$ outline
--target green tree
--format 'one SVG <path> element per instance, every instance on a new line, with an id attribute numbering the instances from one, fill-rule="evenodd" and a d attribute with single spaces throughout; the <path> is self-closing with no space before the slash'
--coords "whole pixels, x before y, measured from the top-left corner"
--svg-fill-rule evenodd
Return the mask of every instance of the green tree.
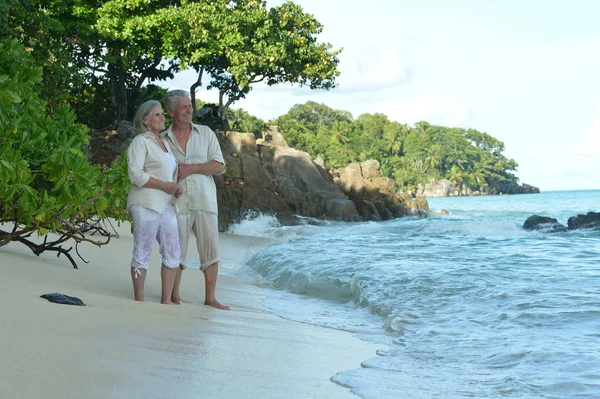
<path id="1" fill-rule="evenodd" d="M 91 33 L 94 20 L 82 7 L 75 7 L 78 1 L 52 0 L 29 1 L 21 0 L 1 0 L 0 5 L 0 37 L 14 38 L 23 44 L 27 48 L 36 64 L 42 68 L 45 81 L 40 90 L 40 96 L 46 100 L 51 111 L 55 109 L 60 105 L 71 102 L 80 89 L 89 86 L 89 81 L 81 71 L 89 67 L 87 60 L 92 46 Z"/>
<path id="2" fill-rule="evenodd" d="M 50 114 L 46 102 L 38 97 L 41 90 L 42 69 L 36 66 L 32 57 L 17 40 L 2 40 L 0 44 L 0 124 L 2 131 L 0 138 L 0 223 L 13 224 L 12 229 L 0 230 L 0 247 L 13 241 L 20 242 L 28 246 L 36 254 L 46 251 L 54 251 L 64 255 L 77 267 L 69 249 L 62 248 L 62 244 L 71 239 L 77 244 L 87 241 L 100 246 L 108 242 L 110 236 L 105 236 L 105 240 L 94 239 L 84 233 L 94 230 L 106 232 L 101 222 L 109 216 L 121 220 L 127 217 L 125 207 L 126 195 L 129 187 L 124 159 L 107 170 L 91 164 L 84 150 L 88 149 L 89 139 L 86 127 L 75 122 L 76 116 L 68 106 L 58 106 L 54 113 Z M 50 232 L 56 233 L 58 238 L 38 244 L 28 239 L 32 233 L 45 236 Z"/>
<path id="3" fill-rule="evenodd" d="M 263 130 L 265 126 L 265 122 L 261 119 L 250 114 L 246 111 L 240 108 L 241 109 L 233 109 L 230 114 L 229 121 L 230 119 L 230 128 L 235 131 L 244 132 L 254 133 L 256 135 L 261 135 Z"/>
<path id="4" fill-rule="evenodd" d="M 441 171 L 442 167 L 443 155 L 443 150 L 440 144 L 435 144 L 428 148 L 427 152 L 427 156 L 425 160 L 428 165 L 433 169 Z"/>
<path id="5" fill-rule="evenodd" d="M 464 174 L 462 169 L 458 166 L 457 165 L 453 165 L 450 169 L 448 173 L 448 178 L 452 184 L 453 183 L 456 186 L 463 182 L 464 178 Z"/>
<path id="6" fill-rule="evenodd" d="M 296 84 L 314 89 L 329 89 L 335 86 L 339 51 L 333 50 L 330 44 L 317 42 L 317 36 L 322 32 L 322 26 L 312 15 L 304 13 L 301 7 L 291 2 L 268 9 L 265 1 L 251 0 L 215 0 L 215 1 L 184 4 L 171 12 L 177 15 L 178 29 L 172 29 L 164 51 L 168 56 L 181 60 L 183 66 L 193 68 L 199 76 L 190 89 L 192 93 L 203 84 L 204 74 L 208 74 L 210 81 L 206 88 L 218 90 L 221 117 L 225 119 L 229 108 L 234 102 L 246 96 L 255 84 L 261 82 L 270 86 L 283 83 Z"/>

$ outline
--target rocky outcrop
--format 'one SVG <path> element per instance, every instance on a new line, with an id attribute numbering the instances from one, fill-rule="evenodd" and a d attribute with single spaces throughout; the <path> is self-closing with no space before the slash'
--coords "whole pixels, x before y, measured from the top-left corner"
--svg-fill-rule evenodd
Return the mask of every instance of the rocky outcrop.
<path id="1" fill-rule="evenodd" d="M 253 133 L 228 132 L 219 137 L 227 167 L 226 175 L 214 177 L 218 188 L 219 215 L 220 229 L 224 230 L 248 209 L 275 215 L 285 223 L 293 223 L 296 215 L 308 217 L 343 221 L 386 220 L 429 209 L 426 200 L 422 198 L 414 200 L 407 194 L 396 193 L 394 181 L 380 176 L 378 161 L 368 161 L 361 164 L 351 164 L 346 168 L 337 170 L 334 176 L 328 172 L 322 160 L 315 162 L 309 154 L 286 146 L 285 142 L 275 129 L 263 133 L 263 138 L 257 140 Z M 285 144 L 281 146 L 273 143 Z"/>
<path id="2" fill-rule="evenodd" d="M 289 147 L 283 135 L 279 131 L 277 125 L 266 125 L 263 130 L 262 134 L 262 138 L 257 138 L 257 144 L 269 145 L 276 146 L 285 147 Z"/>
<path id="3" fill-rule="evenodd" d="M 227 167 L 226 175 L 214 177 L 218 187 L 219 217 L 221 231 L 237 220 L 245 210 L 253 210 L 274 215 L 284 222 L 291 223 L 296 215 L 345 221 L 358 221 L 360 218 L 353 202 L 346 198 L 341 189 L 330 180 L 325 179 L 319 166 L 315 164 L 308 154 L 291 148 L 271 145 L 257 144 L 254 134 L 246 133 L 228 132 L 224 138 L 223 151 Z"/>
<path id="4" fill-rule="evenodd" d="M 523 229 L 530 231 L 537 230 L 541 230 L 547 232 L 558 232 L 567 231 L 567 228 L 563 224 L 558 223 L 557 219 L 543 216 L 533 215 L 528 217 L 523 226 Z"/>
<path id="5" fill-rule="evenodd" d="M 540 193 L 540 189 L 537 187 L 529 185 L 524 183 L 520 185 L 516 184 L 507 184 L 501 183 L 497 189 L 495 190 L 494 194 L 533 194 Z"/>
<path id="6" fill-rule="evenodd" d="M 579 214 L 576 216 L 568 218 L 568 226 L 569 230 L 578 229 L 600 229 L 600 213 L 594 212 L 589 212 L 585 215 Z"/>
<path id="7" fill-rule="evenodd" d="M 456 185 L 452 184 L 448 179 L 432 179 L 424 186 L 419 185 L 416 191 L 417 195 L 421 195 L 427 198 L 457 196 L 470 196 L 491 195 L 514 194 L 523 194 L 540 193 L 539 188 L 526 184 L 519 185 L 502 183 L 497 187 L 489 187 L 485 189 L 476 190 L 463 183 Z"/>
<path id="8" fill-rule="evenodd" d="M 386 177 L 382 177 L 379 172 L 380 166 L 379 162 L 375 160 L 370 160 L 359 164 L 353 163 L 344 168 L 333 170 L 334 181 L 354 203 L 362 220 L 372 220 L 376 221 L 387 220 L 413 214 L 417 214 L 421 211 L 428 211 L 428 205 L 425 199 L 421 197 L 413 200 L 409 194 L 396 192 L 394 181 Z"/>
<path id="9" fill-rule="evenodd" d="M 523 229 L 531 231 L 532 230 L 542 230 L 546 232 L 562 232 L 570 230 L 585 229 L 593 229 L 595 230 L 600 229 L 600 213 L 594 212 L 589 212 L 585 215 L 579 214 L 568 219 L 567 227 L 559 223 L 556 219 L 544 216 L 534 215 L 528 217 L 523 226 Z"/>
<path id="10" fill-rule="evenodd" d="M 461 194 L 454 185 L 447 179 L 442 179 L 438 180 L 432 179 L 423 188 L 417 191 L 423 196 L 430 198 L 439 197 L 456 196 Z"/>

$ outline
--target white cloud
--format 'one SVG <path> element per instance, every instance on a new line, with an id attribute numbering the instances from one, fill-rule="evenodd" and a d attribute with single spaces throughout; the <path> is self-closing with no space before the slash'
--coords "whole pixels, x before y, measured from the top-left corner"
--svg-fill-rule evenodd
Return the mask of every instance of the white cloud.
<path id="1" fill-rule="evenodd" d="M 413 124 L 419 121 L 426 121 L 432 124 L 435 124 L 452 127 L 466 127 L 471 119 L 471 113 L 467 105 L 458 99 L 438 93 L 432 93 L 427 95 L 416 98 L 397 100 L 389 99 L 391 98 L 382 99 L 379 107 L 381 112 L 387 115 L 389 119 L 404 123 Z"/>
<path id="2" fill-rule="evenodd" d="M 340 74 L 337 80 L 338 84 L 337 92 L 368 92 L 386 89 L 408 83 L 412 75 L 407 65 L 406 61 L 397 50 L 386 48 L 379 49 L 373 48 L 356 48 L 353 52 L 341 53 L 339 66 Z"/>

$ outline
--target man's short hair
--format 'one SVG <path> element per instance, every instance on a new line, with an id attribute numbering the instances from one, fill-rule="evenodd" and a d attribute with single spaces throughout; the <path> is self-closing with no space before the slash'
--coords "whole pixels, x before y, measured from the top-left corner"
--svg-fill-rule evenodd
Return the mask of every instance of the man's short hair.
<path id="1" fill-rule="evenodd" d="M 176 90 L 172 90 L 168 92 L 167 93 L 165 97 L 165 105 L 167 109 L 172 111 L 178 97 L 185 97 L 190 98 L 190 93 L 184 90 L 178 89 Z"/>

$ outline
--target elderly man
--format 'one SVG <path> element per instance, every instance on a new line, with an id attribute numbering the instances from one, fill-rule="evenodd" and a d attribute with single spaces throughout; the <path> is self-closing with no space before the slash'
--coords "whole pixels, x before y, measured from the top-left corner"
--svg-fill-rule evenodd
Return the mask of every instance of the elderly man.
<path id="1" fill-rule="evenodd" d="M 181 265 L 184 270 L 190 232 L 194 234 L 200 259 L 200 266 L 205 278 L 205 305 L 229 311 L 229 307 L 216 300 L 215 292 L 218 273 L 219 255 L 218 209 L 213 175 L 219 175 L 225 173 L 225 164 L 216 135 L 210 128 L 192 123 L 193 109 L 189 93 L 183 90 L 174 90 L 168 92 L 164 100 L 169 115 L 173 118 L 173 122 L 164 133 L 178 162 L 178 181 L 183 187 L 184 191 L 177 201 L 178 211 L 177 216 L 181 249 Z M 181 269 L 176 280 L 177 294 L 181 275 Z M 180 297 L 174 299 L 180 302 Z"/>

